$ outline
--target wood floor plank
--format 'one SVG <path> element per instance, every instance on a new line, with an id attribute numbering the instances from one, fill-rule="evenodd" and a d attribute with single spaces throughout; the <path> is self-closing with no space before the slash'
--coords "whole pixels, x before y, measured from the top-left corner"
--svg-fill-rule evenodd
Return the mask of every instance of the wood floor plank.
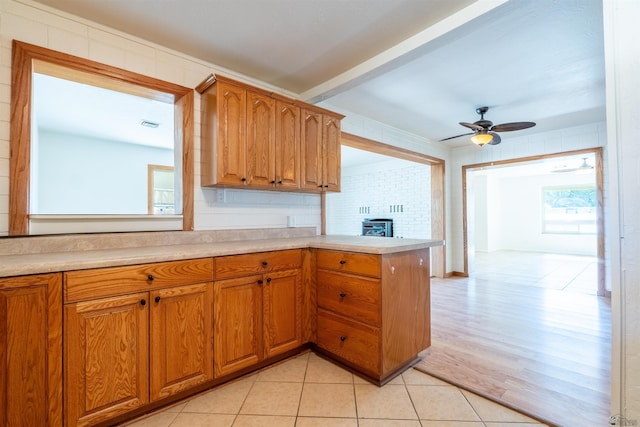
<path id="1" fill-rule="evenodd" d="M 611 330 L 611 299 L 596 296 L 595 279 L 585 272 L 596 271 L 590 265 L 596 261 L 586 257 L 545 257 L 537 255 L 501 252 L 492 259 L 504 263 L 498 268 L 495 263 L 481 259 L 472 278 L 432 279 L 432 344 L 416 368 L 520 411 L 554 426 L 607 426 L 610 404 Z M 503 265 L 511 266 L 512 270 L 506 274 Z M 593 280 L 593 289 L 587 286 Z"/>

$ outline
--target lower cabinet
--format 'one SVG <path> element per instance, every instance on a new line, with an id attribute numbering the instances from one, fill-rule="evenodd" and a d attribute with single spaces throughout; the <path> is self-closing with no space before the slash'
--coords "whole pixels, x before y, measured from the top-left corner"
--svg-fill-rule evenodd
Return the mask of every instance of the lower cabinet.
<path id="1" fill-rule="evenodd" d="M 377 384 L 385 383 L 418 359 L 418 353 L 430 345 L 429 292 L 429 249 L 378 255 L 322 249 L 292 249 L 284 250 L 120 267 L 101 268 L 5 279 L 0 279 L 0 361 L 3 370 L 0 379 L 0 425 L 75 426 L 106 424 L 135 410 L 139 412 L 171 401 L 171 396 L 220 382 L 301 348 L 305 342 L 314 341 L 316 349 L 357 371 Z"/>
<path id="2" fill-rule="evenodd" d="M 302 333 L 301 329 L 302 287 L 301 250 L 291 250 L 221 257 L 215 258 L 214 285 L 214 376 L 218 378 L 256 364 L 265 359 L 302 346 Z"/>
<path id="3" fill-rule="evenodd" d="M 430 345 L 430 304 L 429 249 L 418 250 L 379 255 L 327 250 L 317 250 L 317 347 L 379 384 L 385 383 L 417 360 L 419 353 Z"/>
<path id="4" fill-rule="evenodd" d="M 66 426 L 87 426 L 102 422 L 212 379 L 212 318 L 213 292 L 211 280 L 212 262 L 203 260 L 90 270 L 65 273 L 65 291 L 64 322 L 65 326 L 64 357 L 64 379 Z M 146 289 L 145 291 L 113 296 L 103 296 L 105 289 L 121 281 L 124 287 Z M 91 293 L 87 291 L 93 283 L 101 298 L 90 299 Z M 75 301 L 81 295 L 88 300 Z M 168 283 L 184 284 L 168 287 Z"/>
<path id="5" fill-rule="evenodd" d="M 62 417 L 62 354 L 61 274 L 57 273 L 0 279 L 0 426 L 61 426 L 63 422 Z"/>

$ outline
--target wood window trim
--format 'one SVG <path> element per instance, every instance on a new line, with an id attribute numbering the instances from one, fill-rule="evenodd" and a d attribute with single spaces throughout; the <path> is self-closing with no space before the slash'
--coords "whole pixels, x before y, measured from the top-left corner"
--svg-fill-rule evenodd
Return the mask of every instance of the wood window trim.
<path id="1" fill-rule="evenodd" d="M 30 157 L 31 145 L 31 105 L 32 75 L 36 62 L 41 67 L 45 63 L 79 72 L 83 74 L 106 77 L 129 86 L 133 85 L 150 97 L 156 99 L 166 99 L 166 94 L 173 95 L 175 127 L 175 141 L 182 141 L 182 206 L 183 230 L 193 230 L 194 226 L 193 197 L 194 193 L 194 155 L 193 151 L 194 125 L 194 94 L 192 89 L 86 59 L 78 57 L 19 41 L 13 39 L 12 46 L 11 105 L 10 128 L 9 215 L 8 233 L 13 236 L 29 234 Z"/>
<path id="2" fill-rule="evenodd" d="M 431 239 L 445 241 L 446 231 L 445 204 L 445 161 L 435 157 L 373 140 L 348 133 L 341 132 L 341 144 L 347 146 L 388 156 L 431 166 Z M 431 248 L 431 275 L 436 277 L 443 278 L 447 275 L 446 266 L 446 249 L 444 245 Z M 326 234 L 326 193 L 321 193 L 321 235 Z"/>
<path id="3" fill-rule="evenodd" d="M 606 290 L 605 277 L 605 234 L 604 211 L 604 195 L 603 147 L 592 148 L 548 154 L 474 164 L 462 166 L 463 228 L 463 244 L 464 258 L 463 262 L 464 270 L 463 272 L 454 273 L 455 276 L 468 277 L 469 273 L 469 259 L 468 252 L 469 248 L 468 237 L 468 210 L 467 193 L 468 189 L 467 180 L 467 171 L 475 169 L 487 168 L 547 159 L 556 157 L 575 156 L 583 154 L 595 154 L 595 166 L 597 198 L 597 219 L 596 223 L 597 231 L 597 284 L 597 292 L 598 296 L 610 296 L 610 291 Z"/>

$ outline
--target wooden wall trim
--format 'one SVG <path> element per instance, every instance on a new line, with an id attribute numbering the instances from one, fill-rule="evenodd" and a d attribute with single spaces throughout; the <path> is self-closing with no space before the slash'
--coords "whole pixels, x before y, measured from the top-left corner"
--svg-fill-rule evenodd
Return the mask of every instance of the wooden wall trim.
<path id="1" fill-rule="evenodd" d="M 394 146 L 373 140 L 348 133 L 342 132 L 341 140 L 342 144 L 351 147 L 406 160 L 426 164 L 444 164 L 444 160 L 431 156 L 406 149 Z"/>
<path id="2" fill-rule="evenodd" d="M 53 68 L 60 67 L 79 72 L 94 76 L 113 79 L 115 89 L 123 83 L 139 86 L 142 94 L 153 99 L 167 100 L 167 94 L 173 98 L 177 115 L 181 113 L 181 119 L 176 122 L 176 132 L 182 141 L 183 167 L 183 230 L 193 230 L 193 171 L 194 97 L 192 89 L 115 67 L 15 40 L 12 44 L 11 96 L 9 182 L 9 218 L 8 231 L 9 235 L 28 235 L 30 162 L 31 104 L 32 76 L 34 64 L 38 63 L 40 67 L 46 67 L 43 63 L 55 64 Z"/>

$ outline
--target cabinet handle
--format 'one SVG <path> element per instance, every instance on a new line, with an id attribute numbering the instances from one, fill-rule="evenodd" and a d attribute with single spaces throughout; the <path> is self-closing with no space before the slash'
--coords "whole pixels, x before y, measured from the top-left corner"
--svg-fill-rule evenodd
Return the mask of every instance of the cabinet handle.
<path id="1" fill-rule="evenodd" d="M 149 281 L 153 281 L 155 279 L 153 275 L 152 274 L 148 274 L 148 276 L 147 277 Z"/>
<path id="2" fill-rule="evenodd" d="M 340 298 L 344 298 L 348 295 L 346 293 L 342 292 L 339 294 Z"/>
<path id="3" fill-rule="evenodd" d="M 155 302 L 158 303 L 160 302 L 161 298 L 160 296 L 156 296 L 155 298 Z"/>
<path id="4" fill-rule="evenodd" d="M 144 306 L 146 305 L 146 301 L 145 299 L 141 299 L 140 302 L 141 305 Z"/>
<path id="5" fill-rule="evenodd" d="M 263 281 L 264 280 L 260 279 L 257 281 L 258 285 L 262 286 L 263 285 Z"/>
<path id="6" fill-rule="evenodd" d="M 262 261 L 261 265 L 265 267 L 269 264 L 268 263 L 267 261 Z"/>
<path id="7" fill-rule="evenodd" d="M 342 265 L 346 264 L 346 260 L 341 260 L 338 262 Z"/>
<path id="8" fill-rule="evenodd" d="M 328 188 L 330 186 L 328 185 L 324 185 L 324 188 Z"/>
<path id="9" fill-rule="evenodd" d="M 347 338 L 346 336 L 340 336 L 340 340 L 341 342 L 345 342 Z"/>
<path id="10" fill-rule="evenodd" d="M 272 279 L 271 279 L 269 276 L 266 280 L 268 284 L 270 283 Z"/>

